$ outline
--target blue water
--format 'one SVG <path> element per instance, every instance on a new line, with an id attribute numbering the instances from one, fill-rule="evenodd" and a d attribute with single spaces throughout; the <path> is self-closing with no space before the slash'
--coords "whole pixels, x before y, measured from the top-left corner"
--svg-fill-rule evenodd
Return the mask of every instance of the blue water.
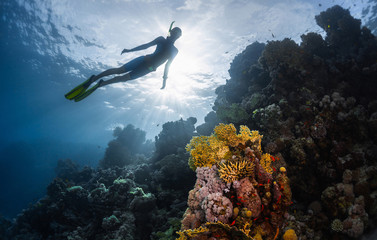
<path id="1" fill-rule="evenodd" d="M 0 62 L 1 82 L 0 93 L 1 97 L 0 138 L 0 214 L 12 218 L 30 203 L 35 201 L 44 195 L 47 184 L 54 178 L 55 174 L 54 170 L 57 160 L 69 158 L 79 162 L 84 165 L 96 166 L 98 161 L 102 158 L 107 141 L 111 138 L 111 132 L 102 131 L 102 136 L 109 134 L 105 137 L 98 137 L 96 141 L 91 141 L 87 138 L 81 136 L 84 132 L 88 131 L 86 121 L 95 121 L 95 113 L 88 112 L 87 116 L 75 117 L 82 108 L 72 108 L 65 103 L 62 86 L 67 80 L 67 76 L 62 65 L 75 66 L 84 72 L 88 72 L 76 63 L 60 55 L 51 56 L 38 54 L 33 47 L 25 43 L 29 40 L 19 37 L 21 29 L 16 26 L 20 24 L 32 23 L 33 19 L 28 19 L 25 10 L 14 1 L 1 1 L 0 42 Z"/>

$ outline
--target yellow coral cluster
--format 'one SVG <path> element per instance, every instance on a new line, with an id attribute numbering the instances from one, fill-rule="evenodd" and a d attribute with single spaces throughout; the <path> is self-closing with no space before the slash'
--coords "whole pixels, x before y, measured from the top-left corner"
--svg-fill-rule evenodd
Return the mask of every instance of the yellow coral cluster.
<path id="1" fill-rule="evenodd" d="M 186 150 L 190 152 L 189 166 L 194 170 L 198 167 L 208 167 L 213 165 L 216 161 L 217 160 L 215 154 L 210 145 L 208 139 L 209 138 L 205 136 L 201 136 L 199 137 L 194 137 L 186 147 Z"/>
<path id="2" fill-rule="evenodd" d="M 243 159 L 244 160 L 234 162 L 232 161 L 227 161 L 224 163 L 220 164 L 218 172 L 221 179 L 223 179 L 225 182 L 230 183 L 236 180 L 242 179 L 244 177 L 253 175 L 254 171 L 254 163 L 250 161 Z"/>
<path id="3" fill-rule="evenodd" d="M 265 169 L 265 171 L 271 174 L 273 174 L 273 168 L 271 166 L 271 155 L 267 153 L 266 153 L 264 154 L 263 154 L 261 159 L 260 162 L 261 166 Z"/>
<path id="4" fill-rule="evenodd" d="M 180 237 L 175 240 L 185 240 L 190 239 L 197 236 L 198 235 L 208 232 L 209 230 L 208 228 L 200 226 L 199 228 L 194 229 L 190 229 L 181 231 L 177 231 L 177 233 L 179 236 Z"/>
<path id="5" fill-rule="evenodd" d="M 292 229 L 288 229 L 284 234 L 283 236 L 283 240 L 297 240 L 298 238 L 295 232 L 296 231 Z"/>
<path id="6" fill-rule="evenodd" d="M 209 167 L 218 162 L 231 156 L 229 147 L 239 146 L 237 144 L 244 144 L 248 141 L 255 145 L 254 147 L 259 150 L 261 150 L 261 140 L 263 136 L 257 131 L 252 131 L 246 126 L 241 126 L 239 135 L 237 131 L 233 124 L 220 124 L 214 129 L 214 133 L 210 137 L 206 136 L 194 137 L 186 147 L 186 149 L 190 154 L 190 158 L 189 163 L 190 167 L 194 170 L 198 167 Z"/>
<path id="7" fill-rule="evenodd" d="M 257 147 L 257 150 L 261 151 L 261 141 L 263 136 L 258 133 L 260 132 L 256 131 L 250 131 L 250 130 L 247 126 L 243 126 L 243 124 L 240 128 L 240 133 L 238 136 L 242 142 L 252 141 L 250 142 L 254 144 L 253 145 Z"/>
<path id="8" fill-rule="evenodd" d="M 219 124 L 219 125 L 215 127 L 214 132 L 215 135 L 218 140 L 223 142 L 228 145 L 234 146 L 238 141 L 237 135 L 237 131 L 234 125 L 232 124 L 227 124 L 229 125 L 223 124 Z"/>

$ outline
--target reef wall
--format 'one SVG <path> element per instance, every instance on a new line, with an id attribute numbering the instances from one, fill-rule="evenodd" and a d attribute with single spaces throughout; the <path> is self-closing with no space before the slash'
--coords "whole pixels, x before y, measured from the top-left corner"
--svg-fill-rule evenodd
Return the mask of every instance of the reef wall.
<path id="1" fill-rule="evenodd" d="M 361 237 L 363 233 L 376 228 L 377 218 L 377 90 L 377 38 L 346 10 L 337 5 L 316 16 L 317 24 L 327 33 L 325 38 L 315 32 L 301 35 L 302 42 L 298 44 L 289 39 L 278 41 L 270 41 L 266 44 L 254 43 L 245 49 L 233 62 L 229 71 L 231 78 L 216 90 L 218 95 L 214 107 L 219 122 L 245 125 L 252 129 L 257 129 L 264 137 L 262 145 L 264 152 L 282 156 L 286 163 L 291 185 L 294 203 L 291 208 L 285 227 L 294 229 L 300 239 L 330 239 L 336 237 L 343 239 Z M 210 122 L 206 122 L 206 126 L 213 126 Z"/>

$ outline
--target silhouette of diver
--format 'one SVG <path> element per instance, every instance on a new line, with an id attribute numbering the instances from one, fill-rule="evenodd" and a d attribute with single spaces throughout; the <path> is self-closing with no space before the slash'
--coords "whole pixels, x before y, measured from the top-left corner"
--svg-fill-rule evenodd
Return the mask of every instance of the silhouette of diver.
<path id="1" fill-rule="evenodd" d="M 93 75 L 88 79 L 65 95 L 66 98 L 70 100 L 80 101 L 88 96 L 98 88 L 110 84 L 132 80 L 136 79 L 156 70 L 161 65 L 166 62 L 164 71 L 162 89 L 164 89 L 166 85 L 166 81 L 168 77 L 168 73 L 170 65 L 177 54 L 178 50 L 174 45 L 175 41 L 182 35 L 181 29 L 177 27 L 172 28 L 174 21 L 170 24 L 169 33 L 167 39 L 161 36 L 148 43 L 139 46 L 131 49 L 124 49 L 120 54 L 136 51 L 143 50 L 155 45 L 156 47 L 154 53 L 144 56 L 137 57 L 120 67 L 109 69 L 97 75 Z M 103 77 L 115 74 L 122 74 L 127 73 L 123 75 L 114 77 L 106 81 L 101 79 L 98 83 L 91 88 L 87 90 L 90 85 L 99 79 Z"/>

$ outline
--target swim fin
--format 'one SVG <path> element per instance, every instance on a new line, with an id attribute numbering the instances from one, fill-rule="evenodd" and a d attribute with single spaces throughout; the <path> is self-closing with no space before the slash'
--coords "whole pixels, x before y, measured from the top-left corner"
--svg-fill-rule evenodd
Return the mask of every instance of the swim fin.
<path id="1" fill-rule="evenodd" d="M 66 94 L 65 95 L 66 98 L 70 100 L 72 100 L 80 95 L 85 92 L 86 89 L 90 86 L 92 82 L 92 78 L 95 76 L 93 74 L 91 77 L 84 82 L 79 85 Z"/>
<path id="2" fill-rule="evenodd" d="M 85 91 L 81 94 L 77 96 L 74 98 L 75 102 L 78 102 L 82 100 L 88 96 L 92 93 L 98 88 L 100 87 L 102 82 L 104 81 L 102 80 L 101 79 L 98 83 L 91 88 Z"/>

